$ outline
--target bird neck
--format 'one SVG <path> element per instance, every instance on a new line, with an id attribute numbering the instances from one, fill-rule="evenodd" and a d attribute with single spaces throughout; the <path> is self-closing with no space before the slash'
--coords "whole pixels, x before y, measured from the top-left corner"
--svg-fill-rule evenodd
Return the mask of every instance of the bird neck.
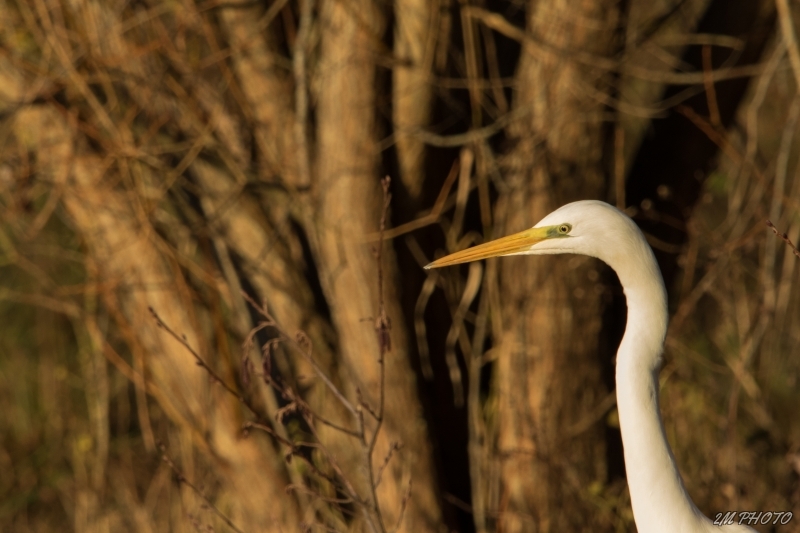
<path id="1" fill-rule="evenodd" d="M 617 355 L 616 378 L 618 411 L 623 443 L 626 470 L 634 516 L 639 533 L 693 531 L 701 531 L 708 519 L 699 512 L 686 492 L 665 434 L 659 410 L 658 375 L 668 319 L 666 293 L 655 259 L 649 247 L 642 261 L 635 270 L 617 272 L 626 294 L 628 314 L 626 330 Z"/>

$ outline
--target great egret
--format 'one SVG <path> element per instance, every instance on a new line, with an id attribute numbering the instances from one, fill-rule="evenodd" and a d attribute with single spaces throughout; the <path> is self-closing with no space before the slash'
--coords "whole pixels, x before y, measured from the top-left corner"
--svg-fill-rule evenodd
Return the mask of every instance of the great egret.
<path id="1" fill-rule="evenodd" d="M 426 268 L 436 268 L 498 256 L 576 253 L 599 258 L 615 270 L 624 290 L 628 308 L 626 329 L 617 353 L 616 372 L 616 394 L 628 481 L 635 523 L 639 532 L 678 533 L 721 531 L 730 532 L 754 532 L 751 528 L 737 524 L 717 526 L 697 509 L 684 487 L 665 433 L 659 410 L 658 375 L 668 320 L 667 297 L 662 277 L 653 252 L 636 224 L 626 214 L 602 201 L 586 200 L 568 204 L 549 214 L 531 229 L 454 253 L 431 263 Z"/>

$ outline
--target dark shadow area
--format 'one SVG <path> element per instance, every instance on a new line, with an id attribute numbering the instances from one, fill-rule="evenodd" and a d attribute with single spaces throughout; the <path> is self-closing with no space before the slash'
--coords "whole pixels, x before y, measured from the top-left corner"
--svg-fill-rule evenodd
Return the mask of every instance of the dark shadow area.
<path id="1" fill-rule="evenodd" d="M 642 210 L 636 220 L 644 231 L 669 244 L 680 246 L 687 241 L 686 223 L 699 199 L 702 186 L 719 153 L 719 147 L 682 113 L 680 106 L 666 111 L 666 117 L 654 119 L 651 123 L 629 172 L 626 185 L 627 205 L 642 206 L 642 201 L 649 200 L 650 209 Z M 774 32 L 775 20 L 774 2 L 746 0 L 713 0 L 698 25 L 695 33 L 727 35 L 742 39 L 746 45 L 732 66 L 750 65 L 757 63 Z M 752 78 L 739 78 L 719 82 L 714 85 L 719 116 L 723 127 L 728 128 L 733 122 Z M 678 272 L 677 255 L 655 248 L 667 289 L 673 286 Z M 682 105 L 702 117 L 709 118 L 708 97 L 704 91 L 687 99 Z M 703 47 L 690 45 L 681 60 L 697 71 L 703 71 Z M 712 68 L 719 68 L 730 55 L 730 50 L 711 49 Z M 667 99 L 684 90 L 686 86 L 669 86 L 662 98 Z"/>

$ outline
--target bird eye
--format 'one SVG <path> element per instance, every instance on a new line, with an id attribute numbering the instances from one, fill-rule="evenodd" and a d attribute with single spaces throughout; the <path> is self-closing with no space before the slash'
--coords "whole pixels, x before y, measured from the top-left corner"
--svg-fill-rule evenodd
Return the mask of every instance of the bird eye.
<path id="1" fill-rule="evenodd" d="M 568 234 L 571 230 L 571 225 L 567 224 L 563 224 L 558 227 L 558 233 L 564 235 Z"/>

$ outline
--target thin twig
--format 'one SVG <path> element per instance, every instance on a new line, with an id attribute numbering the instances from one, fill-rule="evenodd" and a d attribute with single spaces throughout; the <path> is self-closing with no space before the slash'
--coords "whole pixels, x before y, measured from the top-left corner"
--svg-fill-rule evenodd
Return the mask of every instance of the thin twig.
<path id="1" fill-rule="evenodd" d="M 311 410 L 309 406 L 303 401 L 303 405 L 308 409 L 304 409 L 304 412 L 307 412 L 314 420 L 319 422 L 331 428 L 351 436 L 358 438 L 361 437 L 357 431 L 346 428 L 329 420 L 315 412 Z"/>
<path id="2" fill-rule="evenodd" d="M 148 307 L 148 309 L 156 321 L 157 325 L 180 343 L 192 354 L 196 361 L 197 365 L 205 369 L 213 380 L 217 382 L 231 394 L 245 404 L 247 403 L 243 396 L 237 391 L 226 383 L 202 358 L 192 347 L 184 337 L 177 334 L 164 322 L 152 307 Z"/>
<path id="3" fill-rule="evenodd" d="M 793 254 L 799 258 L 800 258 L 800 251 L 792 242 L 788 237 L 787 233 L 781 233 L 774 225 L 770 220 L 766 220 L 766 225 L 780 238 L 791 248 Z"/>
<path id="4" fill-rule="evenodd" d="M 368 504 L 359 495 L 346 476 L 333 455 L 322 442 L 322 440 L 317 432 L 312 420 L 308 418 L 309 413 L 304 413 L 306 421 L 311 431 L 318 443 L 315 447 L 321 451 L 325 456 L 329 464 L 336 474 L 342 485 L 341 491 L 344 492 L 357 503 L 364 507 L 368 507 Z"/>
<path id="5" fill-rule="evenodd" d="M 385 531 L 378 511 L 378 515 L 380 527 L 376 527 L 374 520 L 370 513 L 370 509 L 377 509 L 377 499 L 372 506 L 360 496 L 343 471 L 334 457 L 324 445 L 316 430 L 315 422 L 318 421 L 335 429 L 360 439 L 366 448 L 366 436 L 361 399 L 354 408 L 317 364 L 310 349 L 311 342 L 301 331 L 293 338 L 283 331 L 270 314 L 266 304 L 260 305 L 244 292 L 243 296 L 256 311 L 263 316 L 264 320 L 255 326 L 243 345 L 252 344 L 255 332 L 268 327 L 274 328 L 280 341 L 292 344 L 313 367 L 318 376 L 325 381 L 328 387 L 339 399 L 343 405 L 354 413 L 359 423 L 357 431 L 351 430 L 329 421 L 314 412 L 308 404 L 290 388 L 284 387 L 273 379 L 269 381 L 290 403 L 275 415 L 279 418 L 290 411 L 299 412 L 306 422 L 316 441 L 312 443 L 297 443 L 277 435 L 273 429 L 265 425 L 251 422 L 245 423 L 245 429 L 254 428 L 263 430 L 277 439 L 282 444 L 290 448 L 289 457 L 297 456 L 307 464 L 313 473 L 332 484 L 338 490 L 346 494 L 350 501 L 361 507 L 373 532 Z M 334 471 L 335 478 L 323 472 L 307 457 L 298 451 L 300 447 L 316 448 L 322 452 L 328 464 Z"/>
<path id="6" fill-rule="evenodd" d="M 243 533 L 228 517 L 221 512 L 201 490 L 190 481 L 184 475 L 167 453 L 165 445 L 159 442 L 159 448 L 162 453 L 162 460 L 169 466 L 176 476 L 178 481 L 192 489 L 217 516 L 227 524 L 230 528 L 238 533 Z"/>
<path id="7" fill-rule="evenodd" d="M 243 426 L 243 430 L 258 429 L 267 433 L 289 449 L 288 454 L 284 457 L 288 460 L 293 457 L 297 457 L 305 463 L 314 474 L 327 481 L 335 488 L 347 494 L 357 503 L 365 504 L 354 491 L 348 490 L 349 484 L 342 485 L 337 479 L 320 470 L 310 459 L 300 452 L 300 448 L 304 447 L 321 449 L 321 445 L 317 442 L 293 442 L 281 436 L 268 425 L 252 422 L 246 422 Z M 343 476 L 340 470 L 334 469 L 343 481 L 345 481 Z"/>
<path id="8" fill-rule="evenodd" d="M 276 329 L 283 341 L 288 343 L 295 347 L 312 367 L 319 378 L 324 382 L 327 387 L 336 397 L 339 401 L 353 416 L 357 418 L 356 407 L 349 402 L 320 367 L 311 353 L 297 342 L 297 340 L 289 336 L 272 317 L 267 310 L 266 305 L 261 306 L 254 301 L 246 292 L 242 291 L 243 297 L 266 319 L 256 327 L 265 327 L 270 326 Z"/>
<path id="9" fill-rule="evenodd" d="M 391 445 L 389 450 L 381 466 L 378 470 L 376 477 L 376 486 L 380 485 L 382 479 L 382 475 L 385 469 L 388 465 L 395 451 L 399 451 L 402 447 L 402 443 L 398 442 L 393 442 Z"/>
<path id="10" fill-rule="evenodd" d="M 385 403 L 385 354 L 391 350 L 391 342 L 389 334 L 391 324 L 386 314 L 383 290 L 383 268 L 382 261 L 384 244 L 383 239 L 391 196 L 390 190 L 391 180 L 387 175 L 382 181 L 383 197 L 384 199 L 379 227 L 380 237 L 377 247 L 376 258 L 378 269 L 378 310 L 375 328 L 379 345 L 379 357 L 378 362 L 380 370 L 379 387 L 379 404 L 376 419 L 376 425 L 369 442 L 366 456 L 375 513 L 382 531 L 386 529 L 384 524 L 377 494 L 377 484 L 375 472 L 372 463 L 372 457 L 382 427 Z"/>
<path id="11" fill-rule="evenodd" d="M 411 497 L 412 487 L 412 478 L 409 478 L 408 486 L 402 500 L 401 505 L 400 514 L 397 522 L 394 528 L 392 533 L 396 533 L 398 532 L 403 522 L 406 509 Z"/>

